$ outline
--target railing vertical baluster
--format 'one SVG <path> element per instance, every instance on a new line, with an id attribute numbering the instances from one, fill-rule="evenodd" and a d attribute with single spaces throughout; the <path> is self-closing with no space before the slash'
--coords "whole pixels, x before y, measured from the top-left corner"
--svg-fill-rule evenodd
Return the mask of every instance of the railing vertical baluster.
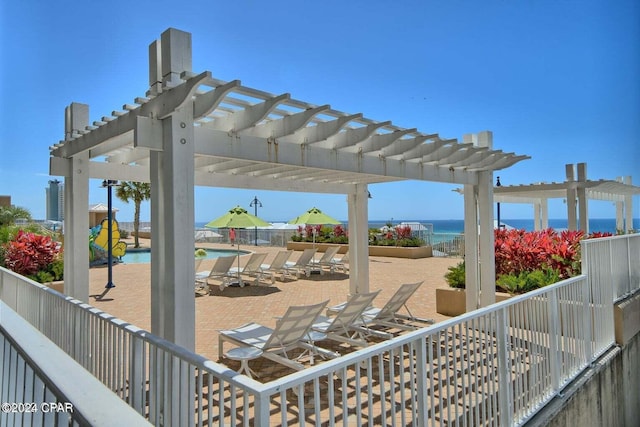
<path id="1" fill-rule="evenodd" d="M 145 407 L 144 404 L 143 395 L 145 391 L 145 385 L 143 359 L 143 340 L 137 339 L 134 335 L 130 349 L 129 365 L 130 363 L 128 383 L 127 385 L 128 391 L 128 403 L 141 414 L 144 414 Z"/>
<path id="2" fill-rule="evenodd" d="M 584 333 L 583 337 L 585 360 L 588 365 L 593 359 L 592 343 L 594 334 L 593 335 L 594 318 L 596 307 L 592 300 L 592 294 L 588 280 L 585 280 L 580 283 L 581 295 L 582 293 L 583 314 L 582 325 Z"/>
<path id="3" fill-rule="evenodd" d="M 427 408 L 426 409 L 427 401 L 426 391 L 427 389 L 427 378 L 426 374 L 427 358 L 426 354 L 427 350 L 425 337 L 420 337 L 416 342 L 415 349 L 416 347 L 416 364 L 418 368 L 416 377 L 417 399 L 417 426 L 425 427 L 428 425 Z"/>
<path id="4" fill-rule="evenodd" d="M 266 394 L 261 393 L 254 395 L 254 400 L 255 410 L 254 414 L 256 427 L 268 427 L 270 424 L 270 395 L 265 393 Z M 304 412 L 301 416 L 303 418 L 304 416 Z M 283 395 L 283 402 L 285 399 Z"/>
<path id="5" fill-rule="evenodd" d="M 560 385 L 561 367 L 560 352 L 556 336 L 553 332 L 556 331 L 560 331 L 560 325 L 557 298 L 557 292 L 554 290 L 549 293 L 549 321 L 548 325 L 549 337 L 550 359 L 551 379 L 552 391 L 554 395 L 559 391 Z"/>
<path id="6" fill-rule="evenodd" d="M 508 340 L 504 339 L 496 340 L 497 350 L 498 391 L 499 407 L 499 412 L 496 414 L 499 418 L 499 424 L 502 426 L 511 426 L 513 423 L 513 403 L 514 401 L 513 390 L 511 386 L 511 366 L 509 362 L 508 351 Z M 507 307 L 496 311 L 496 337 L 508 337 L 508 321 L 509 317 Z"/>

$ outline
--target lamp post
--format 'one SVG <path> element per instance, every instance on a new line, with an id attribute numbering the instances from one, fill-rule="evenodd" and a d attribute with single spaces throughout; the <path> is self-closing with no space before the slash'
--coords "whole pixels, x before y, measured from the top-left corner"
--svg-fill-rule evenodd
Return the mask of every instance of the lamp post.
<path id="1" fill-rule="evenodd" d="M 257 199 L 256 195 L 253 200 L 251 202 L 249 206 L 254 208 L 254 214 L 257 218 L 258 214 L 257 213 L 258 207 L 262 207 L 262 203 Z M 257 225 L 254 229 L 254 242 L 255 246 L 258 246 L 258 240 L 257 235 L 258 237 L 257 230 Z"/>
<path id="2" fill-rule="evenodd" d="M 112 280 L 112 269 L 113 257 L 112 248 L 113 250 L 112 233 L 112 187 L 118 185 L 118 180 L 103 180 L 102 187 L 107 189 L 107 198 L 108 204 L 107 208 L 108 210 L 107 215 L 108 227 L 107 231 L 108 233 L 107 240 L 108 250 L 107 248 L 108 258 L 108 280 L 105 286 L 106 289 L 110 289 L 115 287 Z"/>
<path id="3" fill-rule="evenodd" d="M 497 202 L 497 228 L 500 229 L 501 227 L 501 219 L 500 202 Z M 496 187 L 501 187 L 500 177 L 498 175 L 497 180 Z"/>

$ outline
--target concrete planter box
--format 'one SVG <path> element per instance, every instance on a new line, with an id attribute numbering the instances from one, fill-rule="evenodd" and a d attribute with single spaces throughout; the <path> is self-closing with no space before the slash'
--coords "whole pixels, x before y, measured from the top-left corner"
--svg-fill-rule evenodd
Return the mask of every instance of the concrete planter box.
<path id="1" fill-rule="evenodd" d="M 466 313 L 466 289 L 450 288 L 438 288 L 436 291 L 436 309 L 437 313 L 449 316 L 457 316 Z M 497 292 L 496 295 L 496 302 L 500 302 L 510 298 L 510 294 Z"/>
<path id="2" fill-rule="evenodd" d="M 48 282 L 43 284 L 43 285 L 63 294 L 64 294 L 64 281 L 55 281 L 53 282 Z"/>
<path id="3" fill-rule="evenodd" d="M 375 246 L 369 246 L 369 256 L 376 256 L 387 257 L 408 258 L 413 259 L 433 257 L 432 246 L 412 247 Z M 305 242 L 295 242 L 291 241 L 287 243 L 287 249 L 290 250 L 302 251 L 305 249 L 313 247 L 313 243 Z M 342 245 L 322 243 L 316 243 L 315 246 L 319 252 L 323 252 L 328 248 L 326 247 L 337 246 L 341 247 L 338 253 L 344 254 L 348 249 L 348 245 Z"/>

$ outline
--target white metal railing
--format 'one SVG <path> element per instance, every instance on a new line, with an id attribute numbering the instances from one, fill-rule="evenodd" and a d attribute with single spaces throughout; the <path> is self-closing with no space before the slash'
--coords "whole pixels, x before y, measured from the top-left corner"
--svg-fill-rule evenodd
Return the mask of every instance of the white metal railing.
<path id="1" fill-rule="evenodd" d="M 89 305 L 64 295 L 5 269 L 0 268 L 0 299 L 36 328 L 139 413 L 155 425 L 209 425 L 234 424 L 238 417 L 236 409 L 253 405 L 252 386 L 255 382 L 221 365 L 208 360 L 125 322 Z"/>
<path id="2" fill-rule="evenodd" d="M 458 233 L 432 233 L 427 236 L 426 244 L 431 245 L 433 249 L 433 256 L 464 256 L 464 234 Z"/>
<path id="3" fill-rule="evenodd" d="M 640 289 L 640 234 L 625 235 L 583 240 L 581 244 L 583 273 L 588 275 L 591 280 L 612 288 L 614 301 L 618 301 Z"/>
<path id="4" fill-rule="evenodd" d="M 43 335 L 0 300 L 0 401 L 2 405 L 0 413 L 0 425 L 6 426 L 19 425 L 67 425 L 74 426 L 85 425 L 100 426 L 113 425 L 110 413 L 117 412 L 121 425 L 149 425 L 148 422 L 74 361 L 57 346 L 48 340 Z"/>
<path id="5" fill-rule="evenodd" d="M 609 288 L 582 275 L 447 321 L 385 341 L 268 383 L 262 384 L 123 322 L 93 307 L 62 295 L 3 269 L 0 276 L 0 297 L 112 390 L 154 424 L 175 425 L 356 425 L 521 425 L 558 393 L 590 363 L 613 344 L 613 307 Z"/>

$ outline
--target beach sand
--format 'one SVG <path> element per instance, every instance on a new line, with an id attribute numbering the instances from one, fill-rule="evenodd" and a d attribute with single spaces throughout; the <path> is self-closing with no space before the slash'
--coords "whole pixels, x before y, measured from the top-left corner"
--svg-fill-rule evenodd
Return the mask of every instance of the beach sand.
<path id="1" fill-rule="evenodd" d="M 347 274 L 335 273 L 301 278 L 297 280 L 278 281 L 272 286 L 227 287 L 222 291 L 212 285 L 210 294 L 195 298 L 196 328 L 196 353 L 218 362 L 218 330 L 233 328 L 249 322 L 256 322 L 271 327 L 275 327 L 275 317 L 283 315 L 289 306 L 311 304 L 329 299 L 329 305 L 344 302 L 349 292 L 349 279 Z M 414 316 L 441 321 L 450 318 L 436 313 L 435 288 L 447 288 L 444 277 L 448 267 L 460 263 L 460 258 L 436 258 L 408 259 L 381 257 L 369 257 L 370 290 L 382 290 L 374 302 L 374 306 L 382 306 L 402 283 L 425 281 L 409 301 L 408 306 Z M 108 292 L 102 300 L 90 297 L 90 304 L 110 314 L 145 330 L 150 331 L 150 264 L 118 264 L 113 267 L 113 283 L 117 286 Z M 90 269 L 90 296 L 103 293 L 107 278 L 107 267 L 99 267 Z M 265 263 L 269 264 L 281 247 L 267 247 L 243 246 L 242 249 L 268 253 Z M 198 247 L 235 249 L 228 244 L 197 244 Z M 199 271 L 209 270 L 214 262 L 213 258 L 202 261 Z M 244 264 L 250 256 L 241 256 L 240 264 Z M 295 252 L 289 260 L 295 260 L 301 252 Z M 179 285 L 193 288 L 192 282 Z M 148 246 L 150 241 L 142 240 L 142 244 Z"/>

